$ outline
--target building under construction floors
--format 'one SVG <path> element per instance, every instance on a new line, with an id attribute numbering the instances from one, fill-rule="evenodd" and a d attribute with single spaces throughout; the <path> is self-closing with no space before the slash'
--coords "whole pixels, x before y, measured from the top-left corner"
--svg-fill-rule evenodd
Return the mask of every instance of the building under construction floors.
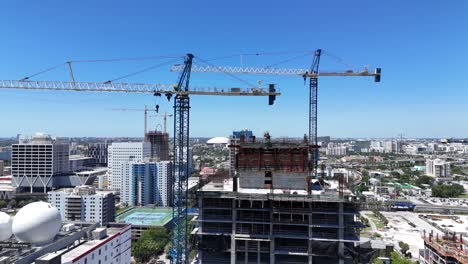
<path id="1" fill-rule="evenodd" d="M 420 253 L 420 263 L 431 264 L 468 264 L 468 250 L 466 238 L 465 238 L 460 234 L 450 233 L 452 234 L 446 233 L 442 235 L 436 234 L 435 236 L 433 232 L 426 234 L 425 231 L 423 236 L 424 242 L 424 249 Z"/>
<path id="2" fill-rule="evenodd" d="M 348 190 L 344 190 L 343 184 L 336 180 L 322 181 L 307 180 L 307 145 L 302 143 L 271 143 L 240 142 L 235 148 L 235 157 L 233 177 L 217 182 L 210 182 L 198 191 L 199 216 L 193 220 L 198 224 L 193 231 L 198 243 L 198 261 L 203 264 L 214 263 L 367 263 L 369 259 L 364 260 L 355 245 L 359 240 L 359 229 L 363 226 L 359 221 L 359 205 Z"/>

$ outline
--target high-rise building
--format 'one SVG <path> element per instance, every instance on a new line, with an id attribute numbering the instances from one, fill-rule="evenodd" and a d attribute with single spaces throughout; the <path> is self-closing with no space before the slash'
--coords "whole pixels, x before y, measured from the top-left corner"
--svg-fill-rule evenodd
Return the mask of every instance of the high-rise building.
<path id="1" fill-rule="evenodd" d="M 151 147 L 150 143 L 146 142 L 115 142 L 109 146 L 108 151 L 108 161 L 109 173 L 108 177 L 110 189 L 119 190 L 121 189 L 123 180 L 123 164 L 127 163 L 130 161 L 141 161 L 145 158 L 150 157 L 151 153 Z"/>
<path id="2" fill-rule="evenodd" d="M 106 142 L 104 143 L 92 143 L 88 145 L 88 148 L 86 152 L 86 156 L 90 157 L 93 159 L 93 163 L 96 165 L 103 166 L 107 166 L 108 164 L 108 143 Z"/>
<path id="3" fill-rule="evenodd" d="M 334 143 L 329 143 L 325 149 L 327 157 L 328 156 L 343 156 L 347 155 L 348 148 L 347 147 L 340 144 Z"/>
<path id="4" fill-rule="evenodd" d="M 80 186 L 73 189 L 62 189 L 48 192 L 48 202 L 59 210 L 62 220 L 73 221 L 96 222 L 104 224 L 114 221 L 115 209 L 115 201 L 113 193 L 109 191 L 96 191 L 95 187 L 87 186 Z"/>
<path id="5" fill-rule="evenodd" d="M 241 142 L 236 146 L 235 159 L 233 163 L 235 177 L 216 182 L 209 183 L 197 191 L 199 212 L 198 221 L 199 225 L 195 232 L 198 237 L 198 255 L 201 263 L 237 263 L 241 262 L 250 263 L 352 263 L 353 254 L 360 250 L 356 245 L 360 240 L 359 203 L 340 181 L 332 181 L 316 180 L 313 184 L 308 175 L 308 145 L 295 143 L 277 143 L 268 141 L 263 143 L 251 143 Z"/>
<path id="6" fill-rule="evenodd" d="M 440 159 L 427 159 L 426 162 L 426 175 L 433 177 L 440 178 L 445 178 L 450 177 L 451 173 L 450 172 L 450 163 Z"/>
<path id="7" fill-rule="evenodd" d="M 156 190 L 154 194 L 154 203 L 157 205 L 167 207 L 172 206 L 172 162 L 168 161 L 161 161 L 157 163 L 157 181 L 155 186 Z"/>
<path id="8" fill-rule="evenodd" d="M 23 189 L 27 189 L 31 192 L 38 189 L 44 192 L 49 188 L 54 176 L 69 172 L 69 146 L 67 141 L 56 139 L 52 139 L 49 135 L 41 134 L 37 134 L 31 138 L 20 137 L 19 144 L 12 144 L 12 167 L 13 183 L 15 187 L 19 187 Z"/>
<path id="9" fill-rule="evenodd" d="M 154 162 L 150 161 L 137 162 L 131 161 L 123 165 L 123 183 L 121 191 L 121 202 L 125 203 L 132 206 L 144 206 L 150 204 L 167 207 L 171 205 L 172 183 L 172 163 L 169 161 Z"/>
<path id="10" fill-rule="evenodd" d="M 169 160 L 169 134 L 164 132 L 158 131 L 150 131 L 145 134 L 145 140 L 146 142 L 150 142 L 151 146 L 151 158 L 159 161 L 165 161 Z"/>

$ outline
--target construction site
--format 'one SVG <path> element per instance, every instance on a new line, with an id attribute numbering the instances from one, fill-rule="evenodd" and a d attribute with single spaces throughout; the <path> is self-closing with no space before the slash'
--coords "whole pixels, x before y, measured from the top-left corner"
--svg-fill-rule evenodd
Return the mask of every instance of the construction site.
<path id="1" fill-rule="evenodd" d="M 434 236 L 434 232 L 428 233 L 424 232 L 423 236 L 424 242 L 424 248 L 420 254 L 420 259 L 421 263 L 429 263 L 452 264 L 463 264 L 468 263 L 468 250 L 466 238 L 465 240 L 461 234 L 451 233 L 447 232 L 440 236 L 437 232 Z"/>
<path id="2" fill-rule="evenodd" d="M 255 137 L 247 139 L 244 137 L 231 139 L 231 177 L 210 182 L 198 191 L 199 216 L 193 220 L 199 225 L 192 233 L 198 237 L 198 258 L 201 263 L 356 263 L 367 263 L 369 256 L 373 254 L 368 251 L 366 257 L 358 247 L 359 229 L 363 226 L 359 221 L 359 205 L 349 190 L 345 188 L 343 179 L 331 179 L 326 181 L 322 179 L 311 180 L 309 176 L 308 147 L 307 142 L 276 142 L 269 139 L 269 134 L 260 142 L 256 142 Z"/>

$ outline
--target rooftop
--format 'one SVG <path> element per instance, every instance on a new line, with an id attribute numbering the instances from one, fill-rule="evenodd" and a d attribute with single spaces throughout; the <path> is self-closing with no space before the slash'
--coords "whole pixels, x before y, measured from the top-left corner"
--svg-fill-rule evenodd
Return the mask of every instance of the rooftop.
<path id="1" fill-rule="evenodd" d="M 119 234 L 121 230 L 120 228 L 107 228 L 107 236 L 104 237 L 100 239 L 96 239 L 88 241 L 73 249 L 67 252 L 61 256 L 62 263 L 71 262 L 75 259 L 83 255 L 88 251 L 97 247 L 108 240 L 113 238 L 114 236 Z M 103 229 L 101 228 L 97 228 L 96 231 L 99 229 Z"/>
<path id="2" fill-rule="evenodd" d="M 142 208 L 133 208 L 130 210 L 126 211 L 121 214 L 116 216 L 116 222 L 124 223 L 128 223 L 133 225 L 142 226 L 163 226 L 172 220 L 172 208 L 165 207 L 153 208 L 144 207 Z"/>

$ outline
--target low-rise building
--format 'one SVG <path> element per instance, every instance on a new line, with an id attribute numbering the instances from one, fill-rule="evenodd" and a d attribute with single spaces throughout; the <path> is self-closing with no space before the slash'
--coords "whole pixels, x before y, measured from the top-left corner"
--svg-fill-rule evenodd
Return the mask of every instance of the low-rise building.
<path id="1" fill-rule="evenodd" d="M 450 163 L 440 159 L 427 159 L 426 162 L 426 175 L 437 178 L 446 178 L 450 177 L 451 173 L 450 172 Z"/>
<path id="2" fill-rule="evenodd" d="M 8 176 L 4 176 L 0 177 L 0 200 L 10 200 L 15 197 L 16 192 L 16 188 L 12 186 L 12 176 L 10 175 Z"/>
<path id="3" fill-rule="evenodd" d="M 37 245 L 19 241 L 14 237 L 10 238 L 8 243 L 2 243 L 0 250 L 0 263 L 43 264 L 50 264 L 63 263 L 70 264 L 74 263 L 79 264 L 126 264 L 131 263 L 131 225 L 129 224 L 118 226 L 100 227 L 99 223 L 82 223 L 76 224 L 64 223 L 61 228 L 59 233 L 51 241 Z"/>
<path id="4" fill-rule="evenodd" d="M 113 192 L 109 191 L 96 191 L 95 187 L 87 186 L 80 186 L 73 189 L 62 189 L 55 191 L 48 192 L 48 202 L 59 210 L 62 220 L 74 221 L 97 222 L 103 224 L 114 221 L 115 207 L 115 201 Z"/>

